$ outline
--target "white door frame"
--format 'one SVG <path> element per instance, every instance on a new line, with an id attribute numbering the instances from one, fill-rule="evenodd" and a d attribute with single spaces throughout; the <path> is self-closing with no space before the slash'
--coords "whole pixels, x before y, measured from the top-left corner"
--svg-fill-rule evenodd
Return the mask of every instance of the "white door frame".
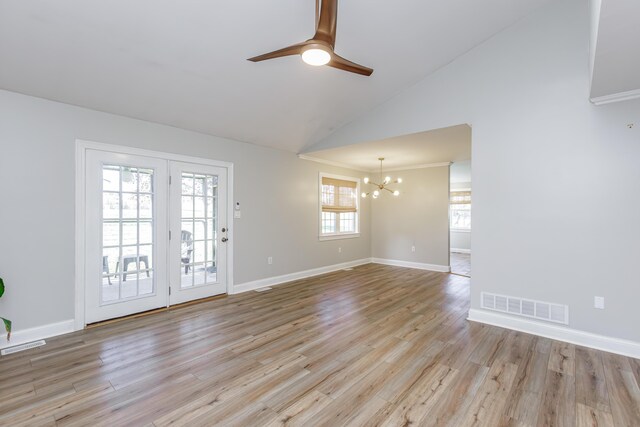
<path id="1" fill-rule="evenodd" d="M 74 330 L 81 330 L 85 328 L 85 285 L 84 281 L 85 273 L 85 201 L 85 191 L 86 151 L 92 150 L 112 152 L 157 158 L 169 161 L 175 161 L 222 167 L 227 168 L 227 223 L 229 227 L 227 249 L 227 293 L 232 294 L 234 289 L 233 274 L 234 215 L 233 180 L 233 163 L 228 162 L 137 148 L 133 147 L 102 143 L 80 139 L 76 139 L 75 162 L 75 249 L 75 297 Z"/>

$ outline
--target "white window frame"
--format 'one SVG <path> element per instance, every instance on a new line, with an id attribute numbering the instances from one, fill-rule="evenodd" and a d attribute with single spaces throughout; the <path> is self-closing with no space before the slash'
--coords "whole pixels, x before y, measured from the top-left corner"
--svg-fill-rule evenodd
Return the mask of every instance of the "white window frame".
<path id="1" fill-rule="evenodd" d="M 469 233 L 471 232 L 471 223 L 468 229 L 466 228 L 454 228 L 452 225 L 452 216 L 453 210 L 451 207 L 451 202 L 449 205 L 449 218 L 450 230 L 454 232 L 458 232 Z M 450 193 L 457 192 L 466 192 L 464 191 L 472 192 L 471 188 L 456 188 L 454 189 L 450 189 Z"/>
<path id="2" fill-rule="evenodd" d="M 360 228 L 360 178 L 348 176 L 319 172 L 318 189 L 318 235 L 320 241 L 335 240 L 341 239 L 356 238 L 360 236 L 359 226 Z M 322 233 L 322 180 L 324 177 L 354 182 L 356 183 L 356 193 L 355 232 L 348 232 Z M 336 230 L 339 230 L 339 215 L 336 215 Z"/>

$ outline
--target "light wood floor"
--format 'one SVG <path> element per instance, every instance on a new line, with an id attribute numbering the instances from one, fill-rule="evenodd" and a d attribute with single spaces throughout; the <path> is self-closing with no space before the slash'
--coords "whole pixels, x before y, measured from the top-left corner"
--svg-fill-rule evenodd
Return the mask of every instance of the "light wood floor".
<path id="1" fill-rule="evenodd" d="M 248 293 L 105 326 L 49 340 L 48 346 L 0 358 L 0 425 L 147 426 L 186 425 L 193 426 L 363 425 L 408 426 L 429 425 L 476 426 L 640 426 L 640 361 L 489 326 L 466 322 L 469 296 L 469 279 L 459 276 L 371 264 L 277 287 L 267 293 Z"/>
<path id="2" fill-rule="evenodd" d="M 454 252 L 450 252 L 450 260 L 451 272 L 455 274 L 459 274 L 464 276 L 471 277 L 471 254 L 466 254 Z"/>

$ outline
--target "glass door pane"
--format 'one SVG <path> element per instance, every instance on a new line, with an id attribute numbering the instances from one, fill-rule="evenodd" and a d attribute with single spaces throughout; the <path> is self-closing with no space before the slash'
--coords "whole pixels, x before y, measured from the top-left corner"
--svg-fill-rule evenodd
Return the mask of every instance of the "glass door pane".
<path id="1" fill-rule="evenodd" d="M 102 264 L 102 283 L 100 293 L 100 305 L 109 304 L 133 298 L 154 294 L 156 290 L 154 279 L 154 169 L 125 166 L 113 164 L 103 164 L 102 169 Z"/>
<path id="2" fill-rule="evenodd" d="M 87 149 L 86 153 L 85 184 L 85 323 L 91 323 L 167 306 L 169 300 L 168 265 L 168 192 L 168 162 L 162 159 L 98 150 Z"/>
<path id="3" fill-rule="evenodd" d="M 180 254 L 181 288 L 186 288 L 204 285 L 217 282 L 217 266 L 216 249 L 218 222 L 217 215 L 218 177 L 214 175 L 186 172 L 181 172 L 181 228 L 180 239 L 181 249 Z"/>
<path id="4" fill-rule="evenodd" d="M 171 161 L 169 165 L 171 178 L 170 193 L 170 221 L 172 233 L 170 255 L 171 262 L 170 267 L 171 287 L 170 304 L 176 304 L 220 294 L 227 292 L 227 254 L 228 240 L 231 235 L 228 229 L 226 213 L 227 209 L 227 169 L 221 167 Z"/>

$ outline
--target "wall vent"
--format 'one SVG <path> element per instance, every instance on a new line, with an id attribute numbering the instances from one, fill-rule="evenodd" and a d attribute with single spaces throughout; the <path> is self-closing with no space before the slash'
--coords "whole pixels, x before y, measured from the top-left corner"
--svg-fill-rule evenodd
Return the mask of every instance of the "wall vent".
<path id="1" fill-rule="evenodd" d="M 515 315 L 533 318 L 546 321 L 568 325 L 569 321 L 569 307 L 566 305 L 538 301 L 514 297 L 482 292 L 481 297 L 481 307 L 485 309 L 502 312 Z"/>
<path id="2" fill-rule="evenodd" d="M 0 354 L 3 356 L 34 348 L 43 346 L 47 343 L 43 340 L 40 340 L 32 342 L 23 344 L 7 348 L 0 351 Z"/>

